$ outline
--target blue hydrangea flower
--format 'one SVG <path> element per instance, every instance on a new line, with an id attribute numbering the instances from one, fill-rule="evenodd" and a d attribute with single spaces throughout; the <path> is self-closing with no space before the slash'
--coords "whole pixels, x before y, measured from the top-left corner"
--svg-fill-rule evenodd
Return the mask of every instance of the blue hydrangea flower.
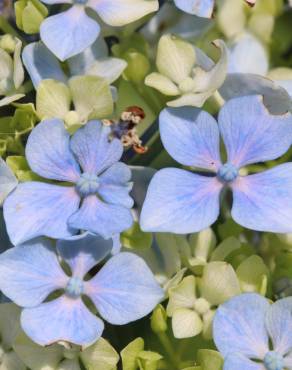
<path id="1" fill-rule="evenodd" d="M 108 255 L 111 249 L 111 242 L 96 236 L 88 235 L 84 237 L 77 237 L 72 240 L 58 240 L 57 245 L 57 254 L 50 241 L 41 238 L 13 248 L 3 253 L 0 258 L 0 288 L 3 293 L 23 309 L 21 315 L 21 325 L 26 334 L 34 341 L 42 345 L 48 345 L 58 341 L 64 341 L 82 345 L 89 345 L 95 342 L 102 334 L 104 327 L 103 321 L 92 313 L 82 300 L 84 296 L 89 297 L 103 319 L 114 325 L 122 325 L 139 319 L 150 313 L 163 297 L 163 291 L 155 280 L 149 268 L 141 258 L 129 253 L 120 253 L 109 259 L 94 277 L 88 276 L 88 272 Z M 60 265 L 60 259 L 70 267 L 71 273 L 68 277 Z M 58 298 L 45 301 L 50 294 L 61 289 L 62 293 Z"/>
<path id="2" fill-rule="evenodd" d="M 254 230 L 287 233 L 292 231 L 292 163 L 283 164 L 257 174 L 242 176 L 238 171 L 244 166 L 277 158 L 287 151 L 292 142 L 292 117 L 289 113 L 279 116 L 269 115 L 259 96 L 249 96 L 231 100 L 224 105 L 219 114 L 219 127 L 211 115 L 195 108 L 165 109 L 160 116 L 160 131 L 163 144 L 170 155 L 182 165 L 203 169 L 209 171 L 202 174 L 193 173 L 182 169 L 168 168 L 158 171 L 151 180 L 141 215 L 141 226 L 143 230 L 160 232 L 189 233 L 200 231 L 215 222 L 219 215 L 220 195 L 223 188 L 227 186 L 233 191 L 232 218 L 239 224 Z M 219 131 L 224 142 L 227 154 L 226 163 L 221 163 Z"/>
<path id="3" fill-rule="evenodd" d="M 215 315 L 213 325 L 213 332 L 215 344 L 225 359 L 224 364 L 224 370 L 287 370 L 292 369 L 292 297 L 282 299 L 271 305 L 267 299 L 257 294 L 251 293 L 247 293 L 235 297 L 220 306 Z"/>
<path id="4" fill-rule="evenodd" d="M 180 9 L 185 12 L 196 15 L 201 17 L 210 18 L 211 18 L 215 4 L 215 0 L 174 0 L 175 5 Z"/>
<path id="5" fill-rule="evenodd" d="M 77 131 L 71 138 L 65 129 L 62 121 L 57 119 L 43 121 L 33 129 L 28 139 L 26 149 L 26 158 L 32 170 L 43 178 L 66 182 L 59 185 L 41 182 L 26 182 L 18 185 L 14 191 L 7 197 L 3 205 L 8 234 L 13 244 L 16 245 L 38 236 L 45 236 L 63 239 L 75 234 L 80 230 L 88 231 L 109 238 L 131 227 L 133 221 L 131 211 L 133 201 L 129 194 L 132 186 L 130 182 L 131 172 L 126 164 L 119 162 L 123 152 L 123 147 L 120 141 L 116 139 L 109 141 L 110 128 L 104 126 L 98 121 L 91 121 Z"/>
<path id="6" fill-rule="evenodd" d="M 64 3 L 73 5 L 69 9 L 64 12 L 49 17 L 42 22 L 40 29 L 41 39 L 52 52 L 62 61 L 80 53 L 93 43 L 97 38 L 100 32 L 100 27 L 97 22 L 86 14 L 86 8 L 93 9 L 105 23 L 111 26 L 122 26 L 137 20 L 150 13 L 158 10 L 159 5 L 158 0 L 41 0 L 47 4 L 57 4 Z"/>

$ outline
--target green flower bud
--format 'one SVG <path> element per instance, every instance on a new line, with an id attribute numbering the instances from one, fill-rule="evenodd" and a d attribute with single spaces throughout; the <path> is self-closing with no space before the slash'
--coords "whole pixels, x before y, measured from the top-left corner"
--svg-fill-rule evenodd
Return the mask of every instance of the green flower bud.
<path id="1" fill-rule="evenodd" d="M 128 66 L 124 72 L 124 75 L 126 79 L 135 83 L 140 83 L 142 82 L 149 71 L 150 67 L 150 64 L 147 58 L 143 54 L 138 52 L 134 50 L 130 50 L 124 54 L 123 57 L 127 62 Z"/>
<path id="2" fill-rule="evenodd" d="M 19 0 L 14 3 L 16 19 L 17 27 L 21 30 L 28 34 L 38 33 L 40 26 L 42 22 L 48 14 L 47 7 L 38 0 Z"/>
<path id="3" fill-rule="evenodd" d="M 9 53 L 14 53 L 15 49 L 17 43 L 14 37 L 10 34 L 6 34 L 0 37 L 0 48 L 4 50 Z"/>
<path id="4" fill-rule="evenodd" d="M 153 332 L 157 333 L 164 332 L 167 330 L 167 316 L 166 311 L 162 305 L 160 303 L 155 309 L 151 317 L 151 327 L 153 331 Z"/>

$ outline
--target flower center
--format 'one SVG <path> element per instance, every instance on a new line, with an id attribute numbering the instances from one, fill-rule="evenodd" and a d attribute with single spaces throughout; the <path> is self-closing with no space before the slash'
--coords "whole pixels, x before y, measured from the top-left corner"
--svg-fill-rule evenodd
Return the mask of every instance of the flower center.
<path id="1" fill-rule="evenodd" d="M 264 364 L 267 370 L 283 370 L 284 366 L 284 363 L 283 356 L 278 353 L 274 351 L 270 351 L 265 355 L 264 360 Z"/>
<path id="2" fill-rule="evenodd" d="M 99 179 L 96 175 L 84 172 L 80 177 L 77 183 L 76 184 L 76 188 L 78 192 L 81 196 L 87 196 L 92 194 L 96 194 L 99 187 Z"/>
<path id="3" fill-rule="evenodd" d="M 227 162 L 219 168 L 217 175 L 218 178 L 223 182 L 231 182 L 235 180 L 237 178 L 238 174 L 238 169 L 231 163 L 229 163 Z"/>
<path id="4" fill-rule="evenodd" d="M 84 289 L 84 285 L 82 280 L 80 278 L 76 277 L 71 277 L 65 289 L 66 294 L 72 298 L 76 298 L 80 297 L 83 293 Z"/>

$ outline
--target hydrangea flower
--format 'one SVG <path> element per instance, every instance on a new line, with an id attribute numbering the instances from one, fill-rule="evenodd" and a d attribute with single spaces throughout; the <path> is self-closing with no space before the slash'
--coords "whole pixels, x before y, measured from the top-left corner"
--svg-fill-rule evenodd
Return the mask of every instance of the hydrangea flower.
<path id="1" fill-rule="evenodd" d="M 100 32 L 100 28 L 97 22 L 87 15 L 85 9 L 89 8 L 96 12 L 99 17 L 107 24 L 111 26 L 122 26 L 137 20 L 150 13 L 158 10 L 159 5 L 157 0 L 42 0 L 47 4 L 57 4 L 64 3 L 73 5 L 67 11 L 51 16 L 44 20 L 40 28 L 41 39 L 52 52 L 62 61 L 80 53 L 93 43 L 97 38 Z"/>
<path id="2" fill-rule="evenodd" d="M 271 305 L 268 300 L 262 296 L 252 293 L 248 293 L 234 297 L 222 305 L 217 311 L 215 315 L 213 327 L 215 344 L 225 359 L 224 370 L 285 370 L 292 369 L 292 330 L 291 325 L 292 297 L 282 299 Z"/>
<path id="3" fill-rule="evenodd" d="M 141 215 L 141 226 L 144 231 L 183 233 L 190 233 L 202 230 L 215 222 L 219 215 L 220 195 L 223 188 L 229 187 L 233 193 L 232 218 L 241 225 L 254 230 L 284 233 L 292 232 L 292 163 L 285 163 L 257 174 L 243 176 L 238 172 L 244 166 L 277 158 L 287 151 L 292 142 L 292 117 L 289 113 L 279 116 L 270 115 L 263 104 L 259 95 L 232 99 L 224 105 L 219 114 L 219 128 L 213 117 L 206 112 L 192 108 L 170 109 L 163 110 L 160 116 L 160 131 L 163 144 L 170 155 L 183 165 L 199 168 L 209 171 L 201 174 L 175 168 L 166 168 L 157 172 L 150 183 Z M 219 147 L 219 131 L 224 142 L 227 153 L 227 160 L 222 162 Z"/>
<path id="4" fill-rule="evenodd" d="M 58 341 L 70 342 L 80 345 L 89 345 L 95 342 L 102 334 L 104 327 L 103 321 L 92 313 L 82 300 L 84 296 L 89 297 L 103 319 L 115 325 L 122 325 L 139 319 L 150 313 L 163 297 L 163 291 L 155 280 L 149 268 L 142 259 L 130 253 L 120 253 L 109 259 L 96 275 L 88 279 L 88 272 L 108 255 L 111 249 L 111 242 L 95 236 L 89 235 L 85 238 L 76 237 L 72 240 L 58 240 L 57 245 L 57 255 L 50 241 L 45 239 L 36 239 L 25 244 L 13 248 L 3 253 L 0 258 L 0 287 L 4 294 L 18 305 L 24 308 L 21 314 L 21 325 L 24 331 L 32 340 L 41 345 L 48 345 Z M 59 259 L 67 263 L 72 273 L 68 276 L 61 267 Z M 62 294 L 57 298 L 45 301 L 50 294 L 62 290 Z"/>
<path id="5" fill-rule="evenodd" d="M 174 0 L 174 2 L 177 7 L 185 12 L 196 15 L 202 17 L 211 18 L 215 4 L 215 0 Z"/>
<path id="6" fill-rule="evenodd" d="M 130 227 L 133 221 L 130 209 L 133 205 L 133 199 L 128 195 L 132 187 L 130 169 L 123 163 L 119 162 L 123 152 L 122 143 L 117 139 L 109 140 L 110 127 L 104 127 L 100 121 L 90 121 L 70 138 L 61 120 L 53 119 L 42 122 L 34 128 L 28 139 L 26 149 L 26 158 L 32 170 L 39 175 L 49 179 L 66 182 L 60 185 L 33 181 L 19 184 L 16 188 L 6 199 L 3 206 L 5 219 L 8 233 L 13 244 L 16 245 L 38 236 L 46 236 L 54 238 L 66 238 L 72 235 L 77 234 L 78 230 L 85 230 L 109 238 Z"/>

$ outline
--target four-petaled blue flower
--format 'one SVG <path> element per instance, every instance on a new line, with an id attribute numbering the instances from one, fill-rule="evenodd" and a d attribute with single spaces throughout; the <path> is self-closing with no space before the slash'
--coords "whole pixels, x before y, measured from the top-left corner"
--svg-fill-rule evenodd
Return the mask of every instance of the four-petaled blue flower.
<path id="1" fill-rule="evenodd" d="M 9 236 L 13 244 L 16 245 L 38 236 L 46 236 L 58 239 L 63 239 L 75 234 L 80 230 L 85 230 L 109 238 L 131 227 L 133 220 L 131 212 L 133 201 L 128 192 L 132 189 L 130 168 L 123 163 L 118 162 L 123 152 L 123 147 L 120 141 L 116 139 L 109 141 L 110 128 L 104 126 L 100 121 L 90 121 L 73 135 L 71 139 L 61 120 L 54 119 L 42 122 L 34 128 L 28 139 L 26 149 L 26 157 L 30 166 L 33 171 L 44 178 L 66 182 L 60 186 L 55 184 L 40 182 L 26 182 L 18 185 L 16 189 L 7 197 L 4 203 L 4 216 Z"/>
<path id="2" fill-rule="evenodd" d="M 96 40 L 100 32 L 100 28 L 97 22 L 86 14 L 86 7 L 94 10 L 103 21 L 109 25 L 114 26 L 122 26 L 137 20 L 150 13 L 158 10 L 159 6 L 158 0 L 41 0 L 45 3 L 52 4 L 68 3 L 73 5 L 66 11 L 49 17 L 42 22 L 40 29 L 41 39 L 46 45 L 59 59 L 63 61 L 82 52 Z"/>
<path id="3" fill-rule="evenodd" d="M 259 96 L 250 96 L 231 100 L 224 105 L 219 114 L 219 129 L 215 120 L 210 114 L 194 108 L 164 109 L 160 116 L 160 135 L 165 148 L 172 157 L 183 165 L 207 170 L 211 173 L 197 174 L 182 169 L 170 168 L 162 169 L 155 174 L 149 186 L 146 198 L 141 215 L 141 226 L 143 230 L 157 232 L 190 233 L 200 231 L 215 222 L 219 215 L 220 193 L 225 186 L 229 186 L 233 193 L 233 204 L 231 214 L 234 220 L 243 226 L 254 230 L 287 233 L 292 231 L 292 163 L 282 164 L 261 173 L 245 176 L 240 176 L 239 169 L 250 164 L 275 159 L 287 151 L 292 142 L 292 116 L 288 113 L 281 116 L 269 115 Z M 227 163 L 221 163 L 219 130 L 225 145 L 227 154 Z"/>
<path id="4" fill-rule="evenodd" d="M 234 297 L 220 306 L 215 315 L 213 325 L 214 340 L 217 347 L 224 357 L 224 370 L 285 370 L 292 369 L 292 297 L 282 299 L 271 305 L 267 299 L 257 294 L 251 293 L 247 293 Z"/>
<path id="5" fill-rule="evenodd" d="M 150 313 L 163 298 L 164 292 L 158 284 L 149 268 L 141 258 L 131 253 L 122 252 L 109 259 L 96 275 L 92 276 L 87 273 L 106 257 L 111 249 L 111 241 L 87 234 L 67 240 L 58 240 L 57 245 L 57 254 L 50 241 L 41 238 L 13 248 L 2 254 L 0 258 L 0 288 L 4 294 L 18 305 L 24 308 L 21 315 L 21 325 L 26 334 L 37 343 L 44 345 L 48 345 L 58 341 L 64 341 L 82 345 L 89 345 L 95 342 L 102 334 L 104 327 L 103 321 L 92 313 L 82 299 L 85 296 L 89 297 L 103 319 L 114 325 L 123 325 L 141 318 Z M 70 277 L 65 273 L 60 264 L 60 259 L 70 267 L 71 273 Z M 62 294 L 57 298 L 45 299 L 52 293 L 61 290 Z"/>

